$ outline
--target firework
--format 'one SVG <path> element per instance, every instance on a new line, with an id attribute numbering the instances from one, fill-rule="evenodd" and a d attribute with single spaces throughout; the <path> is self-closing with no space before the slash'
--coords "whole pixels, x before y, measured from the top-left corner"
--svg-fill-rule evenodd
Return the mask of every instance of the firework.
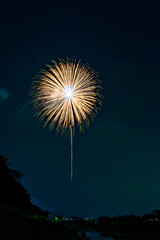
<path id="1" fill-rule="evenodd" d="M 44 122 L 44 126 L 48 125 L 51 131 L 55 125 L 57 130 L 61 129 L 63 133 L 63 131 L 69 129 L 71 136 L 71 180 L 72 178 L 72 130 L 75 126 L 79 126 L 81 129 L 85 122 L 87 124 L 89 120 L 93 118 L 98 110 L 102 102 L 101 99 L 101 87 L 97 75 L 94 70 L 90 68 L 88 64 L 82 64 L 81 61 L 75 61 L 67 59 L 68 60 L 59 60 L 58 62 L 52 61 L 52 65 L 47 65 L 48 69 L 46 70 L 42 70 L 37 76 L 36 80 L 33 82 L 30 93 L 32 97 L 35 115 L 39 120 Z"/>

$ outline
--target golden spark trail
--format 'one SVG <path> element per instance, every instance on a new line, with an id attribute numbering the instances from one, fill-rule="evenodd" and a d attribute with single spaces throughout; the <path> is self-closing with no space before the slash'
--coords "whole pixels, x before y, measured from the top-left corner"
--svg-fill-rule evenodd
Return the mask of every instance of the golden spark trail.
<path id="1" fill-rule="evenodd" d="M 72 131 L 72 127 L 70 124 L 69 129 L 70 127 L 70 131 L 71 145 L 71 182 L 73 178 L 73 136 Z"/>

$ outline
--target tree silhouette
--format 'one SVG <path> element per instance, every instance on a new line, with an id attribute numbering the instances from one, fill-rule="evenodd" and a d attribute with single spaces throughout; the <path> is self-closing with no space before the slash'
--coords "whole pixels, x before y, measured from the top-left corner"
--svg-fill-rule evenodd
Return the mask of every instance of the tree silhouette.
<path id="1" fill-rule="evenodd" d="M 0 205 L 3 206 L 10 206 L 23 211 L 31 212 L 31 213 L 47 215 L 47 217 L 49 213 L 50 212 L 41 210 L 38 206 L 33 205 L 30 200 L 31 198 L 29 194 L 22 184 L 20 182 L 23 175 L 22 171 L 10 169 L 8 165 L 8 158 L 4 156 L 0 153 Z"/>
<path id="2" fill-rule="evenodd" d="M 6 205 L 14 206 L 18 206 L 20 208 L 27 208 L 31 204 L 30 200 L 30 196 L 27 192 L 26 190 L 20 182 L 21 178 L 22 178 L 23 174 L 21 171 L 17 170 L 13 170 L 8 167 L 8 160 L 10 160 L 1 154 L 0 155 L 0 203 Z"/>

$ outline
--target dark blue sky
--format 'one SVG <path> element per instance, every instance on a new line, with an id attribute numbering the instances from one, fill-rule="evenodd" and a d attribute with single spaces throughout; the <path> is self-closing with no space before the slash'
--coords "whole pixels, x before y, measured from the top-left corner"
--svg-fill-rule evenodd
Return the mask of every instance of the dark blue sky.
<path id="1" fill-rule="evenodd" d="M 59 2 L 49 1 L 42 1 L 35 3 L 18 3 L 5 1 L 1 7 L 0 20 L 0 29 L 1 33 L 0 44 L 1 51 L 0 64 L 1 69 L 0 80 L 0 130 L 1 134 L 0 143 L 0 151 L 10 158 L 10 166 L 17 169 L 21 169 L 24 173 L 23 184 L 31 195 L 33 202 L 42 208 L 61 213 L 67 213 L 77 215 L 114 215 L 135 213 L 142 214 L 160 208 L 160 178 L 159 174 L 160 162 L 160 74 L 159 70 L 160 60 L 160 6 L 159 1 L 117 1 L 63 1 Z M 52 59 L 65 58 L 72 57 L 89 63 L 100 75 L 102 82 L 105 99 L 103 105 L 102 110 L 84 133 L 77 131 L 74 137 L 74 178 L 72 184 L 70 180 L 70 139 L 44 129 L 33 116 L 32 106 L 29 105 L 21 111 L 24 105 L 30 101 L 28 94 L 33 77 Z"/>

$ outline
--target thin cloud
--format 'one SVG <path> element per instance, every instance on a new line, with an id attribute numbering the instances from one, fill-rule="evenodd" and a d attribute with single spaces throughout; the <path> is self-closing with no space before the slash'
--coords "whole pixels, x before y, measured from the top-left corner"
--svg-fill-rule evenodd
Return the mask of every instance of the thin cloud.
<path id="1" fill-rule="evenodd" d="M 7 90 L 0 88 L 0 104 L 2 104 L 7 100 L 9 96 L 9 92 Z"/>

